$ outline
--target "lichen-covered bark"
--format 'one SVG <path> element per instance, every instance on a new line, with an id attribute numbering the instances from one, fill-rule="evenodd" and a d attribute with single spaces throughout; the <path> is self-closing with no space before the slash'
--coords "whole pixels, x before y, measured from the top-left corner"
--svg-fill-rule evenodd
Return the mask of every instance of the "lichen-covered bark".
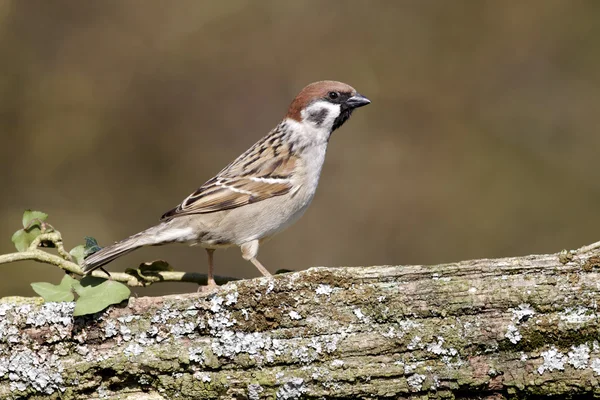
<path id="1" fill-rule="evenodd" d="M 600 331 L 597 304 L 600 299 L 600 250 L 597 244 L 571 252 L 491 260 L 480 260 L 432 266 L 388 266 L 345 268 L 315 268 L 302 272 L 227 284 L 214 293 L 131 299 L 127 304 L 90 317 L 73 318 L 71 303 L 42 303 L 40 299 L 7 298 L 0 301 L 0 398 L 232 399 L 371 398 L 517 398 L 593 394 L 600 395 Z"/>

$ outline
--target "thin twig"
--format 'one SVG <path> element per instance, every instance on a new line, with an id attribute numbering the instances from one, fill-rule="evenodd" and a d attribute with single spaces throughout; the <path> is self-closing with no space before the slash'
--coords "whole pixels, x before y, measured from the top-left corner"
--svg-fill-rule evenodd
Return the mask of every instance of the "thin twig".
<path id="1" fill-rule="evenodd" d="M 151 274 L 138 277 L 125 273 L 115 272 L 111 273 L 112 279 L 132 287 L 140 287 L 147 286 L 157 282 L 180 282 L 195 283 L 199 285 L 207 285 L 207 275 L 196 273 L 168 271 L 158 271 Z M 82 269 L 76 264 L 61 257 L 32 247 L 34 242 L 27 251 L 0 255 L 0 264 L 10 263 L 20 261 L 30 260 L 57 266 L 66 271 L 80 276 L 84 275 Z M 215 276 L 216 284 L 224 284 L 231 281 L 238 280 L 237 278 Z M 34 241 L 41 238 L 37 243 L 39 244 L 42 240 L 51 240 L 56 232 L 46 234 L 39 235 Z M 106 279 L 106 275 L 100 271 L 95 271 L 90 275 Z"/>

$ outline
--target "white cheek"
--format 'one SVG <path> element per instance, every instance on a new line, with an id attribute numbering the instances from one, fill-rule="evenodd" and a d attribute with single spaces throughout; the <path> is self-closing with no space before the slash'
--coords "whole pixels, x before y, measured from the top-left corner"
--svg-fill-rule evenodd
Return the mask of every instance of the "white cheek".
<path id="1" fill-rule="evenodd" d="M 301 115 L 303 122 L 308 123 L 316 127 L 320 128 L 331 129 L 336 118 L 340 115 L 341 110 L 339 104 L 334 104 L 324 101 L 317 101 L 310 105 L 306 109 L 302 110 Z M 324 111 L 326 111 L 326 114 L 322 121 L 318 123 L 311 121 L 310 116 Z"/>

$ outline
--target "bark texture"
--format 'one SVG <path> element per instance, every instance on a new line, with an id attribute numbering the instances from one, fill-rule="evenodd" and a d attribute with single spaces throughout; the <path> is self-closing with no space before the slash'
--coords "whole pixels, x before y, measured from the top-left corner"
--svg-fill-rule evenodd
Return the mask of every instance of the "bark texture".
<path id="1" fill-rule="evenodd" d="M 72 303 L 44 303 L 38 298 L 6 298 L 0 301 L 0 398 L 123 399 L 315 399 L 434 398 L 481 399 L 600 396 L 600 332 L 597 305 L 600 298 L 600 243 L 556 254 L 470 261 L 432 266 L 384 266 L 341 268 L 313 268 L 303 272 L 229 283 L 213 293 L 130 299 L 127 303 L 93 316 L 72 318 Z"/>

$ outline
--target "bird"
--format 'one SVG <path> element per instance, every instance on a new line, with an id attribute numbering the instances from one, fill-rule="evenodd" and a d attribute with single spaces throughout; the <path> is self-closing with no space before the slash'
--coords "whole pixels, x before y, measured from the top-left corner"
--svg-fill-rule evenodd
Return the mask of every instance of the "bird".
<path id="1" fill-rule="evenodd" d="M 258 261 L 257 256 L 260 245 L 295 222 L 303 215 L 315 195 L 331 135 L 349 119 L 355 109 L 368 105 L 371 101 L 359 93 L 351 86 L 342 82 L 325 80 L 312 83 L 303 88 L 291 103 L 283 120 L 270 132 L 182 201 L 179 205 L 163 214 L 159 224 L 99 250 L 84 259 L 82 269 L 86 275 L 121 256 L 142 247 L 178 243 L 201 246 L 206 250 L 208 257 L 207 289 L 215 289 L 213 253 L 216 249 L 240 246 L 243 259 L 249 261 L 265 276 L 271 276 L 270 272 Z"/>

